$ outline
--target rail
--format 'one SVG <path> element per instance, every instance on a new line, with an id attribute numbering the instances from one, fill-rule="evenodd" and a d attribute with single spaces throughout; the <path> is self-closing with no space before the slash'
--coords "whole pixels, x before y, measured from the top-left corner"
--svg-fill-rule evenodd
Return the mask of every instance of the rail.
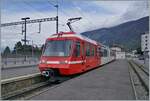
<path id="1" fill-rule="evenodd" d="M 149 76 L 149 72 L 145 69 L 143 65 L 140 65 L 138 64 L 134 61 L 132 61 L 135 65 L 139 67 L 144 73 L 145 71 L 145 74 Z"/>
<path id="2" fill-rule="evenodd" d="M 131 68 L 129 70 L 130 76 L 131 81 L 134 92 L 136 99 L 136 100 L 141 97 L 141 95 L 139 95 L 137 94 L 138 90 L 139 89 L 135 89 L 136 87 L 137 81 L 135 80 L 136 81 L 132 80 L 135 78 L 135 74 L 139 80 L 140 84 L 141 82 L 141 88 L 142 86 L 144 93 L 145 91 L 145 95 L 142 96 L 144 96 L 148 96 L 149 94 L 149 78 L 148 80 L 149 75 L 146 74 L 148 73 L 142 70 L 144 69 L 141 69 L 141 67 L 133 62 L 131 59 L 130 61 L 128 61 L 129 64 Z M 131 73 L 131 69 L 133 70 L 134 74 Z"/>

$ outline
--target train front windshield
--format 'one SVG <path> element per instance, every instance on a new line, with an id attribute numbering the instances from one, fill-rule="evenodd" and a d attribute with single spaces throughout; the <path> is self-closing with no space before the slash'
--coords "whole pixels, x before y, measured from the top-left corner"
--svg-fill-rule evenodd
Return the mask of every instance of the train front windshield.
<path id="1" fill-rule="evenodd" d="M 47 41 L 45 49 L 43 53 L 43 56 L 69 56 L 71 52 L 71 47 L 73 42 L 70 40 L 49 40 L 51 41 Z"/>

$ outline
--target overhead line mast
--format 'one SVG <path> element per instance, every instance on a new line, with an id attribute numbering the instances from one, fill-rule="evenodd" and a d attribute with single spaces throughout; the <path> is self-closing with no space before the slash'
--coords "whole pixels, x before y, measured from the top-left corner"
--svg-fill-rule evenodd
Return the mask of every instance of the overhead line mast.
<path id="1" fill-rule="evenodd" d="M 58 23 L 59 25 L 58 20 L 59 22 L 58 17 L 58 4 L 54 6 L 57 8 L 57 12 L 56 21 L 56 33 L 58 33 Z"/>
<path id="2" fill-rule="evenodd" d="M 30 20 L 26 21 L 26 24 L 35 23 L 45 22 L 50 21 L 56 21 L 56 17 L 52 17 L 50 18 L 46 18 L 38 19 Z M 21 21 L 17 22 L 5 23 L 1 24 L 1 27 L 5 27 L 15 25 L 21 25 L 25 23 L 24 21 Z"/>
<path id="3" fill-rule="evenodd" d="M 21 19 L 24 20 L 24 32 L 23 30 L 24 34 L 24 39 L 21 40 L 25 42 L 24 43 L 25 46 L 27 41 L 26 36 L 26 28 L 27 30 L 26 25 L 27 19 L 31 19 L 28 17 L 23 18 Z"/>
<path id="4" fill-rule="evenodd" d="M 57 11 L 56 18 L 56 33 L 60 32 L 59 31 L 59 27 L 58 29 L 59 25 L 59 21 L 58 12 L 59 5 L 58 7 L 58 0 L 57 0 L 57 4 L 54 4 L 49 1 L 47 2 L 54 7 L 56 7 Z"/>
<path id="5" fill-rule="evenodd" d="M 31 20 L 26 20 L 30 18 L 29 17 L 26 17 L 21 19 L 25 21 L 13 22 L 9 23 L 5 23 L 1 24 L 1 27 L 4 27 L 16 25 L 22 25 L 22 32 L 24 32 L 24 39 L 21 40 L 24 41 L 24 44 L 25 46 L 27 41 L 26 36 L 26 24 L 35 23 L 39 23 L 39 32 L 41 30 L 40 26 L 41 28 L 41 22 L 54 21 L 56 21 L 56 17 L 48 18 L 37 19 Z M 24 25 L 24 31 L 23 28 L 23 23 Z"/>

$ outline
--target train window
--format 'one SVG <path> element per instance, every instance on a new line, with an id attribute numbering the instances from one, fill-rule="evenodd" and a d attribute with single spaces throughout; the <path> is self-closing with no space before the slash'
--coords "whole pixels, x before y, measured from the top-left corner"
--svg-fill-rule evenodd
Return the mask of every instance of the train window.
<path id="1" fill-rule="evenodd" d="M 82 56 L 86 55 L 84 53 L 84 45 L 83 44 L 84 44 L 83 42 L 81 48 L 82 50 Z"/>
<path id="2" fill-rule="evenodd" d="M 101 56 L 102 52 L 101 54 L 101 48 L 99 46 L 97 49 L 97 56 Z"/>
<path id="3" fill-rule="evenodd" d="M 71 52 L 72 41 L 70 40 L 49 40 L 51 41 L 47 41 L 46 44 L 45 48 L 43 52 L 43 56 L 69 56 Z"/>
<path id="4" fill-rule="evenodd" d="M 75 52 L 75 56 L 78 56 L 76 57 L 80 56 L 80 42 L 76 42 L 76 47 Z"/>
<path id="5" fill-rule="evenodd" d="M 101 50 L 101 56 L 103 57 L 107 57 L 108 53 L 108 51 L 102 47 Z"/>
<path id="6" fill-rule="evenodd" d="M 90 45 L 88 43 L 86 46 L 86 56 L 90 56 Z"/>
<path id="7" fill-rule="evenodd" d="M 94 47 L 92 47 L 91 57 L 92 56 L 94 56 Z"/>
<path id="8" fill-rule="evenodd" d="M 103 56 L 106 57 L 107 57 L 108 54 L 106 49 L 104 49 L 104 51 Z"/>
<path id="9" fill-rule="evenodd" d="M 113 51 L 110 51 L 110 56 L 113 56 Z"/>
<path id="10" fill-rule="evenodd" d="M 104 55 L 104 49 L 102 47 L 100 51 L 102 58 Z"/>

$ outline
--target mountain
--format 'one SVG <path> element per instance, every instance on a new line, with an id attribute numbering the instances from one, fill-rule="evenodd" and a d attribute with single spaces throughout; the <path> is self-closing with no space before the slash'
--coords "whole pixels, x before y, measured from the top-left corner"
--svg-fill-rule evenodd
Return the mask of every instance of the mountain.
<path id="1" fill-rule="evenodd" d="M 143 34 L 145 32 L 149 32 L 149 16 L 136 20 L 132 21 L 131 21 L 115 26 L 108 28 L 102 28 L 94 30 L 81 33 L 81 34 L 86 36 L 92 39 L 102 43 L 106 45 L 112 46 L 113 44 L 117 44 L 122 46 L 126 49 L 124 50 L 130 50 L 139 48 L 141 43 L 140 43 L 141 38 L 141 34 Z"/>

